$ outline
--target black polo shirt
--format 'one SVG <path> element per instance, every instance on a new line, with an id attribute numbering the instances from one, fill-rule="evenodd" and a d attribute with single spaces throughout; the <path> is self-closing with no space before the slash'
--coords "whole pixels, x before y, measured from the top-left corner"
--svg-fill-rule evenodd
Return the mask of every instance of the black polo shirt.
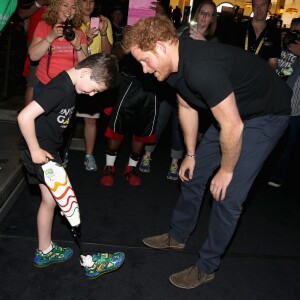
<path id="1" fill-rule="evenodd" d="M 197 41 L 186 39 L 179 40 L 179 67 L 178 72 L 170 75 L 167 81 L 170 85 L 176 88 L 184 99 L 193 106 L 206 108 L 213 107 L 222 101 L 234 91 L 238 109 L 242 119 L 248 119 L 269 114 L 280 115 L 285 115 L 290 114 L 290 100 L 292 95 L 292 91 L 288 86 L 276 73 L 268 64 L 256 56 L 239 48 L 227 45 L 216 43 L 210 43 L 203 41 Z"/>
<path id="2" fill-rule="evenodd" d="M 241 48 L 245 49 L 246 36 L 248 32 L 248 51 L 254 53 L 259 49 L 257 55 L 267 61 L 271 58 L 279 58 L 281 53 L 281 33 L 279 29 L 274 26 L 273 22 L 267 22 L 267 26 L 262 32 L 256 40 L 255 32 L 250 19 L 250 20 L 246 22 L 242 22 L 236 30 L 234 36 L 230 39 L 232 40 L 232 44 Z M 263 39 L 262 46 L 258 49 L 262 39 Z"/>

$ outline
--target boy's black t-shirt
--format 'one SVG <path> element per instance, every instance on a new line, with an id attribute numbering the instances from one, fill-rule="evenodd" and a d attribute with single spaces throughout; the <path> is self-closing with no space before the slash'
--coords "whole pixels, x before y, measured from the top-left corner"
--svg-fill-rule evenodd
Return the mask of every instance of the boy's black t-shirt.
<path id="1" fill-rule="evenodd" d="M 239 48 L 218 43 L 208 43 L 204 41 L 197 41 L 186 39 L 179 40 L 179 67 L 178 72 L 170 75 L 167 81 L 170 85 L 176 88 L 184 99 L 192 105 L 204 108 L 212 108 L 234 92 L 238 109 L 242 119 L 249 119 L 254 117 L 268 115 L 289 115 L 291 109 L 290 100 L 292 95 L 292 91 L 288 86 L 267 63 L 253 54 Z"/>
<path id="2" fill-rule="evenodd" d="M 42 92 L 34 100 L 44 109 L 44 113 L 35 120 L 35 126 L 36 134 L 40 147 L 41 148 L 47 151 L 58 151 L 63 143 L 63 133 L 69 123 L 75 107 L 76 93 L 74 86 L 67 72 L 63 71 L 49 82 L 44 88 Z M 23 137 L 20 143 L 20 149 L 23 150 L 29 149 L 26 142 Z"/>

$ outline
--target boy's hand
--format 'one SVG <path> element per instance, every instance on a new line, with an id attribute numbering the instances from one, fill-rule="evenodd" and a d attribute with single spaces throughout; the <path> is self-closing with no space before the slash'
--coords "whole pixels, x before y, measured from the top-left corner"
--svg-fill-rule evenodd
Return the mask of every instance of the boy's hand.
<path id="1" fill-rule="evenodd" d="M 54 158 L 50 153 L 40 148 L 37 149 L 32 151 L 31 152 L 32 161 L 37 164 L 44 164 L 49 162 L 49 160 Z"/>

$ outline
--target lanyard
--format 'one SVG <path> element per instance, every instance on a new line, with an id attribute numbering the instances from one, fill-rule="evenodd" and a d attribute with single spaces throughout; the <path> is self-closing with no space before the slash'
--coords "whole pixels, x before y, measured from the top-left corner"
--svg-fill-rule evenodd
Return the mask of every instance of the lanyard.
<path id="1" fill-rule="evenodd" d="M 256 56 L 259 52 L 265 40 L 267 33 L 268 29 L 266 28 L 263 38 L 261 39 L 255 51 L 255 54 Z M 247 33 L 246 31 L 245 46 L 245 50 L 249 51 L 248 50 L 249 46 L 249 30 L 250 22 L 249 20 L 248 26 Z"/>
<path id="2" fill-rule="evenodd" d="M 265 38 L 265 35 L 260 41 L 260 42 L 257 48 L 256 49 L 255 54 L 256 56 L 259 52 L 264 42 Z M 245 42 L 245 50 L 248 50 L 248 44 L 249 40 L 248 31 L 247 32 Z"/>

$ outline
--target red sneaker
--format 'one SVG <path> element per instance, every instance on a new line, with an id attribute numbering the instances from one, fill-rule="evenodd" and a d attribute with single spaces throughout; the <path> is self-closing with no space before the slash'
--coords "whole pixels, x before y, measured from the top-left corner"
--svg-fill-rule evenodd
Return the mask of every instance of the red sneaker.
<path id="1" fill-rule="evenodd" d="M 136 171 L 136 167 L 131 166 L 127 165 L 127 166 L 124 173 L 126 179 L 131 186 L 140 186 L 142 184 L 141 179 L 137 176 Z"/>
<path id="2" fill-rule="evenodd" d="M 102 186 L 113 186 L 114 184 L 114 177 L 115 167 L 113 166 L 105 166 L 104 169 L 103 177 L 101 178 L 101 182 L 100 182 Z"/>

